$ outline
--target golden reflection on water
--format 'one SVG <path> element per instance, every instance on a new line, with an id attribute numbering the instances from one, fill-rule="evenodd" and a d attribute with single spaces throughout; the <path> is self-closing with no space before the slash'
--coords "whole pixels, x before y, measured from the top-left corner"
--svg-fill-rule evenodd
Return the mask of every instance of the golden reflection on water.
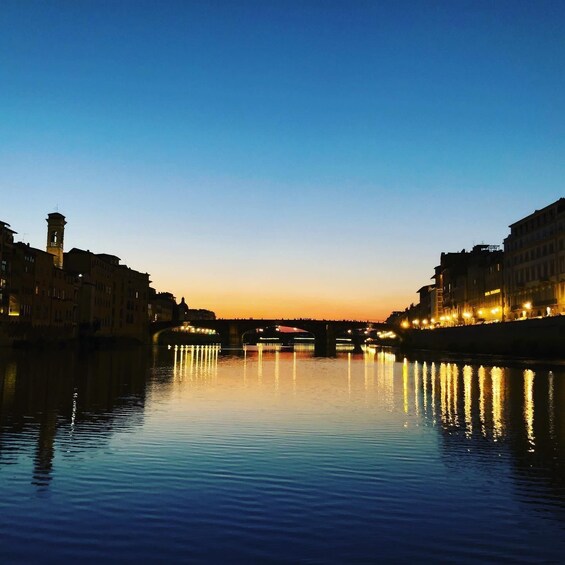
<path id="1" fill-rule="evenodd" d="M 278 391 L 279 389 L 280 366 L 280 351 L 276 350 L 278 351 L 275 351 L 275 390 Z"/>
<path id="2" fill-rule="evenodd" d="M 366 350 L 363 357 L 348 352 L 333 360 L 315 360 L 309 351 L 288 351 L 258 347 L 244 350 L 240 356 L 220 356 L 220 346 L 178 346 L 172 350 L 160 351 L 152 361 L 155 378 L 145 379 L 152 363 L 141 356 L 119 358 L 110 353 L 96 357 L 98 363 L 52 362 L 50 380 L 36 377 L 48 364 L 31 372 L 24 356 L 17 363 L 7 360 L 0 367 L 0 418 L 4 420 L 14 414 L 35 414 L 41 430 L 38 440 L 37 476 L 49 475 L 54 453 L 53 443 L 58 426 L 67 425 L 65 449 L 71 449 L 85 419 L 97 410 L 112 413 L 113 406 L 128 401 L 121 398 L 123 381 L 135 390 L 143 410 L 153 410 L 162 402 L 168 403 L 165 418 L 193 418 L 195 410 L 205 410 L 202 398 L 214 398 L 209 410 L 240 412 L 262 406 L 261 415 L 270 416 L 269 406 L 290 419 L 302 417 L 340 407 L 363 427 L 375 417 L 390 423 L 401 419 L 403 425 L 438 424 L 451 435 L 459 433 L 465 441 L 485 438 L 497 444 L 497 450 L 510 446 L 525 453 L 548 454 L 553 458 L 564 450 L 565 432 L 562 416 L 556 410 L 560 398 L 565 398 L 565 380 L 561 370 L 558 374 L 519 369 L 427 362 L 412 362 L 387 351 Z M 64 418 L 59 417 L 50 402 L 64 407 Z M 177 409 L 170 412 L 171 401 Z"/>
<path id="3" fill-rule="evenodd" d="M 428 380 L 428 367 L 426 362 L 424 362 L 423 367 L 423 373 L 422 377 L 423 387 L 423 408 L 425 414 L 427 410 L 427 402 Z"/>
<path id="4" fill-rule="evenodd" d="M 550 539 L 560 534 L 562 523 L 562 462 L 565 434 L 563 415 L 553 412 L 565 395 L 565 374 L 509 368 L 443 363 L 413 362 L 382 351 L 340 355 L 335 359 L 314 359 L 306 352 L 254 349 L 222 356 L 218 347 L 196 346 L 157 351 L 155 359 L 143 354 L 97 353 L 86 359 L 67 356 L 44 363 L 21 356 L 18 363 L 0 362 L 0 401 L 5 478 L 15 486 L 5 519 L 13 521 L 12 509 L 27 505 L 32 510 L 48 505 L 24 491 L 22 478 L 43 489 L 53 476 L 51 501 L 69 494 L 85 492 L 85 515 L 119 513 L 130 492 L 140 516 L 149 508 L 168 528 L 171 514 L 180 525 L 173 537 L 184 540 L 190 531 L 200 534 L 202 525 L 233 530 L 250 513 L 249 528 L 262 523 L 259 536 L 280 529 L 286 542 L 295 523 L 301 536 L 304 510 L 329 507 L 344 520 L 328 526 L 339 535 L 341 529 L 358 533 L 379 514 L 382 523 L 405 523 L 415 504 L 431 519 L 428 530 L 440 532 L 452 523 L 453 544 L 461 544 L 459 517 L 451 518 L 449 506 L 455 505 L 479 524 L 470 540 L 490 532 L 491 524 L 482 522 L 492 505 L 504 539 L 508 539 L 509 524 L 527 523 L 531 535 L 531 517 L 538 516 Z M 292 509 L 277 522 L 264 522 L 272 512 L 286 506 Z M 321 541 L 327 539 L 327 516 L 321 512 Z M 22 537 L 29 514 L 19 521 L 16 541 Z M 521 558 L 520 532 L 507 543 L 515 543 L 517 558 Z M 91 493 L 89 477 L 101 478 L 98 492 Z M 484 555 L 486 561 L 507 549 L 498 546 Z M 354 524 L 358 504 L 367 506 Z M 483 556 L 471 548 L 461 556 Z M 448 511 L 446 522 L 433 522 Z M 419 554 L 416 545 L 406 558 Z M 210 513 L 210 500 L 219 500 Z M 502 513 L 507 504 L 513 513 Z M 250 547 L 260 538 L 249 538 Z"/>
<path id="5" fill-rule="evenodd" d="M 383 397 L 386 408 L 390 411 L 394 409 L 394 370 L 396 363 L 396 358 L 394 354 L 389 352 L 382 352 L 383 386 Z"/>
<path id="6" fill-rule="evenodd" d="M 473 370 L 471 366 L 465 365 L 463 369 L 464 393 L 464 416 L 466 436 L 471 438 L 473 429 L 472 416 L 472 386 Z"/>
<path id="7" fill-rule="evenodd" d="M 414 402 L 416 415 L 419 416 L 420 412 L 419 405 L 419 401 L 420 393 L 419 395 L 420 385 L 420 379 L 418 367 L 418 363 L 414 363 Z M 422 371 L 425 371 L 426 367 L 425 361 L 423 364 Z"/>
<path id="8" fill-rule="evenodd" d="M 485 369 L 482 365 L 478 371 L 479 397 L 479 411 L 480 427 L 482 435 L 486 437 L 485 404 L 485 383 L 486 373 Z"/>
<path id="9" fill-rule="evenodd" d="M 441 421 L 445 423 L 447 422 L 448 415 L 447 400 L 447 388 L 446 384 L 447 378 L 447 364 L 441 362 L 440 366 L 439 383 L 440 409 Z"/>
<path id="10" fill-rule="evenodd" d="M 257 363 L 258 369 L 257 367 L 258 375 L 258 381 L 261 385 L 262 381 L 263 373 L 263 348 L 260 346 L 258 346 L 258 359 Z"/>
<path id="11" fill-rule="evenodd" d="M 528 444 L 529 442 L 529 451 L 532 452 L 535 450 L 534 419 L 534 381 L 535 373 L 529 369 L 524 370 L 524 416 L 526 425 Z"/>
<path id="12" fill-rule="evenodd" d="M 477 433 L 496 442 L 505 438 L 508 433 L 512 384 L 515 378 L 509 379 L 509 369 L 483 366 L 476 368 L 468 364 L 425 362 L 412 362 L 405 358 L 399 363 L 394 353 L 366 348 L 362 358 L 349 352 L 345 354 L 341 365 L 346 377 L 341 383 L 343 393 L 350 402 L 379 403 L 388 411 L 400 411 L 407 417 L 422 418 L 447 429 L 461 428 L 466 438 L 470 439 Z M 242 366 L 244 387 L 261 387 L 265 384 L 278 395 L 287 390 L 300 399 L 301 389 L 297 374 L 310 357 L 310 352 L 295 351 L 289 352 L 276 348 L 266 349 L 260 346 L 243 352 Z M 173 359 L 173 380 L 181 384 L 184 380 L 217 383 L 220 346 L 185 346 L 175 348 Z M 512 403 L 522 402 L 523 426 L 530 453 L 536 449 L 534 398 L 535 373 L 530 369 L 522 370 L 523 396 L 513 395 Z M 549 370 L 545 384 L 546 389 L 548 435 L 554 439 L 557 433 L 555 419 L 555 377 Z M 7 369 L 3 384 L 2 402 L 10 397 L 10 390 L 14 389 L 15 367 Z M 253 370 L 256 363 L 257 378 L 256 385 L 248 381 L 249 369 Z M 307 377 L 302 383 L 312 387 L 313 374 L 305 370 Z M 339 386 L 332 382 L 331 390 L 339 396 Z M 400 379 L 402 388 L 395 391 L 395 382 Z"/>
<path id="13" fill-rule="evenodd" d="M 435 363 L 432 363 L 431 376 L 431 395 L 432 417 L 432 421 L 435 425 L 436 421 L 436 367 Z"/>
<path id="14" fill-rule="evenodd" d="M 404 412 L 408 415 L 408 362 L 406 357 L 403 362 L 402 374 L 403 378 L 403 402 Z"/>
<path id="15" fill-rule="evenodd" d="M 492 391 L 492 409 L 493 431 L 493 438 L 496 440 L 502 437 L 504 429 L 503 414 L 503 401 L 504 391 L 503 385 L 504 375 L 504 370 L 498 367 L 494 367 L 491 369 Z"/>
<path id="16" fill-rule="evenodd" d="M 293 396 L 296 396 L 297 366 L 297 352 L 293 350 L 293 367 L 292 371 L 293 385 Z"/>
<path id="17" fill-rule="evenodd" d="M 173 380 L 181 382 L 187 378 L 191 381 L 194 379 L 207 380 L 214 380 L 217 378 L 218 364 L 218 357 L 220 350 L 220 346 L 216 345 L 208 346 L 175 346 L 173 360 Z M 245 379 L 246 364 L 244 361 L 244 377 Z"/>
<path id="18" fill-rule="evenodd" d="M 351 396 L 351 354 L 352 353 L 348 352 L 348 393 L 349 399 Z"/>
<path id="19" fill-rule="evenodd" d="M 452 369 L 452 376 L 451 397 L 452 401 L 451 406 L 453 416 L 452 421 L 452 425 L 459 426 L 459 419 L 457 406 L 459 397 L 458 393 L 459 371 L 459 367 L 455 364 L 453 364 Z"/>

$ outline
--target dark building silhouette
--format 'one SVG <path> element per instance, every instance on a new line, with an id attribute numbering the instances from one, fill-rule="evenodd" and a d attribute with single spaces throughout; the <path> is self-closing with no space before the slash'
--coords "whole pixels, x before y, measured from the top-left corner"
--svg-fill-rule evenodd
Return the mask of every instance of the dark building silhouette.
<path id="1" fill-rule="evenodd" d="M 204 309 L 190 309 L 183 298 L 179 304 L 171 293 L 159 292 L 149 287 L 149 274 L 140 272 L 120 263 L 119 257 L 106 253 L 95 253 L 75 248 L 65 253 L 64 244 L 66 220 L 64 215 L 55 212 L 48 214 L 46 249 L 42 250 L 20 242 L 14 243 L 14 232 L 6 222 L 0 222 L 0 344 L 44 340 L 48 341 L 78 338 L 125 338 L 145 342 L 149 339 L 149 323 L 156 322 L 182 323 L 200 320 L 215 320 L 214 312 Z"/>
<path id="2" fill-rule="evenodd" d="M 56 213 L 48 218 L 48 233 L 53 241 L 50 252 L 34 248 L 27 244 L 13 241 L 15 232 L 4 222 L 0 222 L 0 325 L 0 341 L 10 340 L 65 339 L 74 337 L 76 328 L 76 285 L 73 277 L 54 264 L 62 265 L 63 234 L 65 221 L 63 215 Z M 50 237 L 48 234 L 48 250 Z"/>
<path id="3" fill-rule="evenodd" d="M 121 265 L 118 257 L 107 254 L 96 254 L 76 248 L 64 253 L 65 216 L 57 212 L 48 215 L 46 250 L 40 250 L 20 242 L 14 244 L 14 232 L 6 222 L 0 222 L 0 343 L 12 343 L 16 341 L 27 341 L 69 339 L 83 336 L 98 337 L 125 337 L 143 341 L 148 340 L 148 309 L 149 275 Z"/>
<path id="4" fill-rule="evenodd" d="M 176 321 L 177 309 L 178 308 L 175 297 L 169 292 L 157 292 L 154 288 L 149 288 L 149 296 L 148 313 L 150 322 L 169 322 Z"/>
<path id="5" fill-rule="evenodd" d="M 9 316 L 9 289 L 11 274 L 11 268 L 13 252 L 14 237 L 15 231 L 11 229 L 9 224 L 0 221 L 0 323 L 7 323 Z"/>
<path id="6" fill-rule="evenodd" d="M 13 267 L 11 277 L 10 299 L 12 315 L 21 328 L 19 335 L 23 337 L 21 331 L 25 328 L 31 337 L 46 337 L 50 334 L 62 338 L 73 337 L 76 327 L 76 313 L 77 285 L 73 276 L 59 268 L 54 266 L 54 255 L 22 243 L 15 243 L 13 249 Z"/>
<path id="7" fill-rule="evenodd" d="M 148 333 L 147 322 L 149 291 L 149 274 L 139 272 L 121 264 L 118 257 L 107 254 L 98 254 L 74 248 L 64 255 L 65 270 L 73 274 L 78 282 L 78 316 L 81 335 L 86 336 L 117 337 L 128 337 L 145 341 Z"/>

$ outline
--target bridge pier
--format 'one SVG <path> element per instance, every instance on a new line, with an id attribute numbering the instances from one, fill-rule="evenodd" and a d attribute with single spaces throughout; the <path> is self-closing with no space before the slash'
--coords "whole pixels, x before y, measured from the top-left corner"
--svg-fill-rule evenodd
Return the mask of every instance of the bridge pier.
<path id="1" fill-rule="evenodd" d="M 355 354 L 359 354 L 363 353 L 362 345 L 365 343 L 365 336 L 356 334 L 352 336 L 353 352 L 351 352 Z"/>
<path id="2" fill-rule="evenodd" d="M 319 328 L 314 335 L 315 340 L 314 343 L 314 355 L 319 356 L 332 357 L 336 356 L 336 339 L 335 330 L 333 326 L 329 324 L 325 324 L 324 326 Z"/>
<path id="3" fill-rule="evenodd" d="M 242 334 L 239 329 L 238 325 L 234 323 L 230 323 L 228 329 L 228 333 L 227 346 L 231 348 L 238 348 L 242 347 Z"/>

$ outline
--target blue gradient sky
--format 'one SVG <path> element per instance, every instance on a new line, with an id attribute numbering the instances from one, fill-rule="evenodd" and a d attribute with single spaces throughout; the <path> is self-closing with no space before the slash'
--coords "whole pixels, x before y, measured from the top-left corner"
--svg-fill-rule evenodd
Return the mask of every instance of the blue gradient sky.
<path id="1" fill-rule="evenodd" d="M 151 273 L 155 287 L 185 297 L 190 306 L 212 308 L 221 316 L 318 316 L 380 319 L 415 300 L 415 291 L 429 280 L 441 251 L 458 250 L 480 243 L 501 244 L 510 223 L 564 195 L 565 163 L 565 2 L 422 2 L 266 2 L 87 2 L 3 1 L 0 13 L 0 216 L 34 246 L 44 247 L 46 214 L 57 209 L 68 217 L 66 245 L 117 254 L 133 268 Z"/>

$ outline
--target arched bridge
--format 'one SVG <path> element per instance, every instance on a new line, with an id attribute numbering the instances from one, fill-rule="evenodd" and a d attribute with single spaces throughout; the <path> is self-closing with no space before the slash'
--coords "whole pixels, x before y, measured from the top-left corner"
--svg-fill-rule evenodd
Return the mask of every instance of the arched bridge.
<path id="1" fill-rule="evenodd" d="M 243 343 L 243 337 L 245 333 L 262 328 L 277 326 L 282 326 L 294 328 L 311 333 L 314 337 L 315 354 L 329 356 L 336 355 L 336 336 L 341 333 L 345 333 L 349 330 L 354 331 L 362 329 L 377 330 L 390 328 L 386 324 L 379 322 L 344 320 L 280 319 L 272 319 L 234 319 L 196 320 L 192 322 L 196 327 L 214 330 L 220 337 L 222 345 L 228 347 L 241 347 Z M 151 333 L 154 337 L 156 343 L 157 336 L 164 331 L 182 326 L 183 322 L 152 322 L 151 327 Z"/>

